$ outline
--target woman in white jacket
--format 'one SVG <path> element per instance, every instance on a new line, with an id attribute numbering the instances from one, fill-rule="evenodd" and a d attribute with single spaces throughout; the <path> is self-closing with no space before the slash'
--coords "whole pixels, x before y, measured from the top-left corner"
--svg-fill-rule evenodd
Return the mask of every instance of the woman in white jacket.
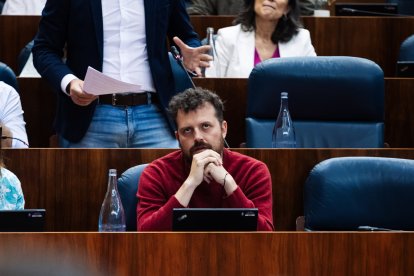
<path id="1" fill-rule="evenodd" d="M 301 56 L 316 56 L 314 48 L 311 42 L 310 34 L 308 30 L 302 28 L 299 17 L 299 8 L 297 0 L 245 0 L 245 9 L 235 20 L 235 26 L 219 29 L 215 42 L 216 52 L 215 61 L 210 63 L 210 67 L 206 71 L 206 77 L 225 77 L 246 78 L 257 63 L 271 58 Z"/>

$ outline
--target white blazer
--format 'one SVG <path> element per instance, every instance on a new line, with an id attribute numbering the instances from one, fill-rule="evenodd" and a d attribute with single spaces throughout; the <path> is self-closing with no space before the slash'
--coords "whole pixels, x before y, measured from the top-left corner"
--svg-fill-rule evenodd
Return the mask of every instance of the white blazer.
<path id="1" fill-rule="evenodd" d="M 215 44 L 217 55 L 217 61 L 206 70 L 206 77 L 222 77 L 245 78 L 249 77 L 250 73 L 254 66 L 255 36 L 255 31 L 247 32 L 243 31 L 240 24 L 233 26 L 219 29 L 216 37 Z M 308 56 L 316 56 L 315 50 L 311 42 L 310 34 L 308 30 L 300 28 L 298 33 L 287 42 L 278 44 L 279 53 L 281 57 Z"/>

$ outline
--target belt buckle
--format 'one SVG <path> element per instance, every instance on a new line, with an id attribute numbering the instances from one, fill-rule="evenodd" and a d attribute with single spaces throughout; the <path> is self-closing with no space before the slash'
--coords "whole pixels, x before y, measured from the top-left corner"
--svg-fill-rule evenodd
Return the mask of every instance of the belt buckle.
<path id="1" fill-rule="evenodd" d="M 118 105 L 116 103 L 117 99 L 117 95 L 116 94 L 112 94 L 112 105 L 114 106 Z"/>

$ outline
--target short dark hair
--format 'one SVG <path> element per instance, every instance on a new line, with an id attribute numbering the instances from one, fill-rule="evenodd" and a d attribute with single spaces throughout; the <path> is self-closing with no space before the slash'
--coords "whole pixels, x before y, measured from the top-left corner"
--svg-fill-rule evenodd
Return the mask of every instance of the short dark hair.
<path id="1" fill-rule="evenodd" d="M 286 16 L 281 17 L 276 27 L 272 34 L 271 38 L 273 43 L 276 44 L 279 42 L 288 42 L 293 36 L 297 34 L 299 30 L 302 26 L 300 19 L 300 11 L 299 6 L 296 0 L 288 0 L 288 5 L 290 9 Z M 242 12 L 237 16 L 233 23 L 236 24 L 241 24 L 242 30 L 247 32 L 252 31 L 256 29 L 255 18 L 256 15 L 254 10 L 255 0 L 244 0 L 244 8 Z"/>
<path id="2" fill-rule="evenodd" d="M 216 117 L 220 123 L 225 119 L 223 117 L 224 105 L 222 101 L 218 95 L 213 92 L 202 88 L 199 87 L 195 88 L 190 88 L 174 96 L 169 102 L 168 111 L 177 124 L 177 114 L 180 109 L 186 113 L 196 110 L 198 108 L 203 106 L 207 102 L 213 105 L 215 112 Z"/>

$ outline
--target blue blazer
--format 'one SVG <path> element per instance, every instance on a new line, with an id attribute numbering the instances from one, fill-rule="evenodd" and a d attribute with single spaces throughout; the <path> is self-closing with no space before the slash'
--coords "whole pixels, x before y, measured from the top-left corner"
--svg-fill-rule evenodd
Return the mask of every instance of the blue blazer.
<path id="1" fill-rule="evenodd" d="M 33 51 L 34 64 L 41 76 L 49 82 L 57 93 L 57 112 L 55 122 L 55 128 L 58 134 L 70 141 L 75 142 L 80 141 L 89 127 L 97 102 L 96 101 L 85 107 L 78 106 L 66 95 L 61 91 L 60 84 L 63 77 L 68 74 L 73 74 L 79 78 L 84 79 L 88 65 L 102 72 L 103 54 L 103 25 L 101 0 L 48 0 L 43 12 L 34 44 Z M 184 0 L 144 0 L 146 29 L 147 49 L 150 67 L 155 87 L 164 111 L 174 93 L 174 83 L 168 57 L 167 38 L 171 41 L 173 36 L 177 36 L 190 46 L 199 46 L 200 42 L 191 25 L 189 17 L 186 12 Z M 67 51 L 66 63 L 62 61 L 65 44 Z M 169 122 L 172 128 L 173 123 L 169 118 Z"/>

